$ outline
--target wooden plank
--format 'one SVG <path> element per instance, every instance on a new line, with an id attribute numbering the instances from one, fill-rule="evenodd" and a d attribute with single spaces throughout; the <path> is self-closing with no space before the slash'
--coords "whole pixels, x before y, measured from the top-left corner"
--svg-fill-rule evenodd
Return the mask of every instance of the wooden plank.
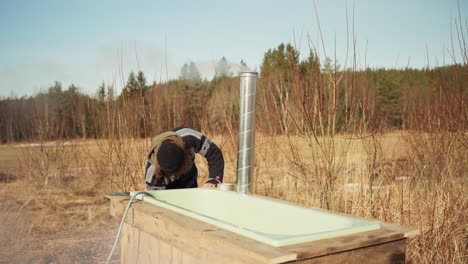
<path id="1" fill-rule="evenodd" d="M 159 252 L 159 262 L 152 262 L 155 263 L 173 263 L 172 260 L 172 254 L 171 245 L 168 244 L 163 242 L 164 241 L 160 241 Z"/>
<path id="2" fill-rule="evenodd" d="M 139 239 L 139 230 L 133 228 L 129 225 L 128 224 L 124 224 L 122 231 L 121 246 L 121 259 L 122 263 L 138 263 L 139 251 L 138 245 Z"/>
<path id="3" fill-rule="evenodd" d="M 183 252 L 177 248 L 176 247 L 172 247 L 171 249 L 172 259 L 172 264 L 183 264 Z"/>
<path id="4" fill-rule="evenodd" d="M 110 215 L 116 217 L 119 222 L 120 222 L 121 219 L 124 212 L 122 209 L 122 205 L 126 205 L 128 202 L 130 198 L 131 197 L 112 196 L 107 196 L 105 197 L 110 199 Z"/>
<path id="5" fill-rule="evenodd" d="M 293 259 L 297 259 L 297 255 L 287 251 L 285 253 L 278 250 L 278 247 L 273 247 L 269 245 L 246 237 L 223 229 L 217 229 L 219 230 L 205 231 L 207 232 L 216 239 L 217 243 L 223 243 L 228 240 L 230 244 L 243 245 L 243 249 L 248 249 L 243 252 L 243 254 L 249 254 L 253 249 L 258 254 L 269 256 L 270 261 L 273 263 L 281 263 L 289 261 Z"/>
<path id="6" fill-rule="evenodd" d="M 407 227 L 389 223 L 383 222 L 379 222 L 381 225 L 382 226 L 388 230 L 399 232 L 403 233 L 404 237 L 407 238 L 411 238 L 419 235 L 420 233 L 419 229 L 411 227 Z"/>
<path id="7" fill-rule="evenodd" d="M 184 251 L 201 261 L 209 261 L 212 259 L 227 260 L 231 263 L 277 263 L 281 261 L 296 260 L 296 254 L 280 248 L 276 248 L 238 235 L 218 228 L 209 224 L 145 202 L 141 202 L 133 205 L 129 212 L 125 221 L 133 227 L 148 233 L 160 240 Z M 112 201 L 115 207 L 111 212 L 118 217 L 122 215 L 127 203 L 126 199 L 113 199 Z"/>
<path id="8" fill-rule="evenodd" d="M 201 264 L 201 262 L 191 255 L 187 253 L 184 252 L 182 256 L 182 264 Z M 216 263 L 216 261 L 212 261 L 211 263 Z"/>
<path id="9" fill-rule="evenodd" d="M 133 263 L 143 263 L 147 264 L 154 263 L 158 263 L 159 259 L 159 255 L 160 241 L 152 236 L 151 236 L 145 232 L 141 231 L 139 231 L 139 241 L 135 241 L 138 245 L 138 255 L 137 259 L 134 260 Z M 133 228 L 137 230 L 139 229 Z"/>
<path id="10" fill-rule="evenodd" d="M 198 263 L 196 259 L 188 255 L 184 257 L 182 250 L 178 249 L 160 241 L 147 233 L 139 230 L 126 223 L 125 222 L 122 232 L 122 263 L 148 264 L 155 263 L 167 263 L 178 264 L 187 263 L 185 264 Z"/>
<path id="11" fill-rule="evenodd" d="M 120 241 L 121 251 L 121 263 L 128 263 L 127 258 L 128 260 L 127 251 L 127 250 L 129 246 L 129 240 L 128 235 L 129 237 L 128 231 L 129 229 L 127 224 L 124 224 L 122 228 Z"/>
<path id="12" fill-rule="evenodd" d="M 127 255 L 129 255 L 131 259 L 130 259 L 129 263 L 141 263 L 141 259 L 142 255 L 140 251 L 141 244 L 140 241 L 141 239 L 140 234 L 145 232 L 141 232 L 137 229 L 133 228 L 131 228 L 131 238 L 131 243 L 130 248 L 129 246 L 131 252 Z"/>
<path id="13" fill-rule="evenodd" d="M 381 229 L 359 233 L 351 235 L 338 237 L 316 241 L 282 247 L 283 249 L 297 253 L 297 260 L 305 259 L 345 251 L 347 250 L 375 245 L 402 239 L 404 238 L 403 233 L 387 229 L 383 225 Z"/>
<path id="14" fill-rule="evenodd" d="M 364 263 L 369 264 L 380 263 L 384 264 L 389 263 L 387 264 L 405 263 L 406 239 L 402 239 L 395 241 L 371 246 L 342 252 L 318 257 L 290 263 L 303 264 L 328 264 L 339 263 L 360 264 Z"/>

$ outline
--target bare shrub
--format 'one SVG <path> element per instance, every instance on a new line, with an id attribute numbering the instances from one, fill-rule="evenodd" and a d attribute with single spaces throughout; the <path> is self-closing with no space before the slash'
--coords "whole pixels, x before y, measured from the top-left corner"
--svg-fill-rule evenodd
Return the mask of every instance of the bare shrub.
<path id="1" fill-rule="evenodd" d="M 113 138 L 113 139 L 98 141 L 97 143 L 98 151 L 87 153 L 93 153 L 94 158 L 91 162 L 91 172 L 95 177 L 95 185 L 100 187 L 101 190 L 112 191 L 127 191 L 144 189 L 144 168 L 149 145 L 143 140 L 138 141 L 134 139 L 120 138 Z"/>
<path id="2" fill-rule="evenodd" d="M 70 142 L 62 141 L 47 142 L 41 141 L 38 147 L 26 147 L 20 158 L 19 166 L 20 174 L 28 178 L 36 184 L 47 186 L 50 184 L 58 184 L 73 181 L 78 175 L 73 174 L 73 169 L 78 167 L 81 153 L 76 144 L 71 144 Z"/>

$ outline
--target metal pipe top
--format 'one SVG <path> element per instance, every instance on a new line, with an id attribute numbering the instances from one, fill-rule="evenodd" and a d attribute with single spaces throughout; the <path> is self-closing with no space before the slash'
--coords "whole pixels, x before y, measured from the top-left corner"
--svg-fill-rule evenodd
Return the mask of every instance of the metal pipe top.
<path id="1" fill-rule="evenodd" d="M 241 72 L 240 75 L 240 77 L 258 77 L 258 72 L 252 71 L 244 71 L 246 72 Z"/>

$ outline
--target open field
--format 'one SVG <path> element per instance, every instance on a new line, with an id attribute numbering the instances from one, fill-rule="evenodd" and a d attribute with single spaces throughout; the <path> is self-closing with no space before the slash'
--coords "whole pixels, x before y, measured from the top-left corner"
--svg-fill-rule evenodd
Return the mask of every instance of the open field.
<path id="1" fill-rule="evenodd" d="M 415 134 L 408 132 L 393 132 L 363 137 L 341 135 L 330 138 L 309 138 L 305 136 L 271 136 L 257 135 L 256 150 L 255 188 L 257 193 L 309 206 L 314 206 L 419 228 L 422 235 L 409 243 L 408 261 L 412 263 L 464 263 L 467 259 L 468 179 L 466 133 L 455 137 Z M 0 206 L 0 263 L 95 263 L 104 262 L 111 248 L 117 227 L 116 220 L 108 216 L 108 203 L 103 195 L 112 191 L 144 189 L 143 170 L 149 140 L 112 139 L 114 140 L 36 143 L 0 146 L 0 198 L 2 202 Z M 219 135 L 211 137 L 223 150 L 225 158 L 225 182 L 235 182 L 236 150 L 236 141 L 233 137 Z M 207 175 L 207 163 L 197 157 L 200 175 L 199 182 L 205 182 Z M 114 259 L 119 259 L 116 252 Z"/>

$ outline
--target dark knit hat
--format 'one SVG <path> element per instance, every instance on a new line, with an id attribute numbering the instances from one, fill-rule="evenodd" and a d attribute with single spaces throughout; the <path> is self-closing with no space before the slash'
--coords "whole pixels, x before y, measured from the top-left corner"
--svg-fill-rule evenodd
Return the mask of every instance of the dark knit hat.
<path id="1" fill-rule="evenodd" d="M 184 151 L 180 147 L 173 143 L 166 141 L 160 145 L 157 154 L 157 159 L 160 166 L 163 171 L 167 173 L 173 173 L 180 169 L 184 161 Z"/>

